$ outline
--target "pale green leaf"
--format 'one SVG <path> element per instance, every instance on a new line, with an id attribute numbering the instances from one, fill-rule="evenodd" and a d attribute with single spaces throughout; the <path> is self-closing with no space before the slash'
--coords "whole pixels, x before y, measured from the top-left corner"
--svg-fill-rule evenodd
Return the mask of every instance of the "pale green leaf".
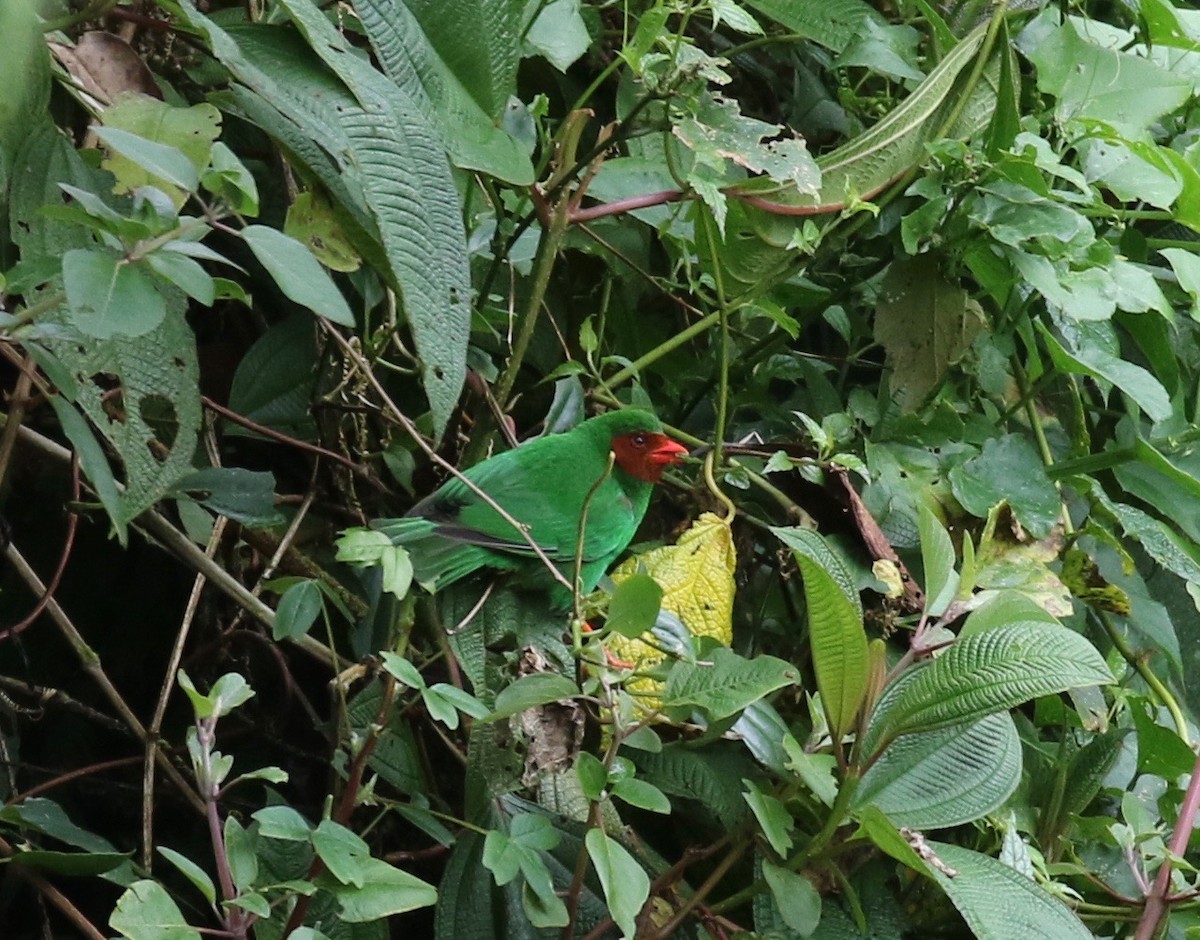
<path id="1" fill-rule="evenodd" d="M 251 225 L 242 230 L 242 238 L 287 298 L 340 325 L 354 327 L 354 318 L 344 298 L 329 276 L 306 246 L 280 231 L 266 226 Z"/>
<path id="2" fill-rule="evenodd" d="M 141 880 L 129 886 L 117 901 L 116 907 L 109 920 L 109 925 L 128 940 L 200 940 L 202 934 L 188 926 L 180 910 L 166 890 L 155 881 Z"/>
<path id="3" fill-rule="evenodd" d="M 650 878 L 630 853 L 622 846 L 599 829 L 594 828 L 588 830 L 585 840 L 588 853 L 600 882 L 613 919 L 627 940 L 633 940 L 636 936 L 636 918 L 649 896 Z"/>

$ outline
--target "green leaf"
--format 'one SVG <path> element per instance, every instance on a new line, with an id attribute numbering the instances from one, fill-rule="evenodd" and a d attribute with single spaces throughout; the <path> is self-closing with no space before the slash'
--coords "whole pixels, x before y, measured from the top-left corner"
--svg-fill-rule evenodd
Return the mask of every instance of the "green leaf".
<path id="1" fill-rule="evenodd" d="M 61 426 L 79 459 L 81 469 L 95 490 L 102 504 L 112 520 L 120 541 L 124 543 L 126 536 L 126 526 L 120 509 L 121 499 L 117 484 L 105 454 L 88 424 L 71 403 L 56 395 L 49 399 Z"/>
<path id="2" fill-rule="evenodd" d="M 875 339 L 884 346 L 890 369 L 890 386 L 902 410 L 914 410 L 939 386 L 949 370 L 963 355 L 984 326 L 982 311 L 960 286 L 948 282 L 940 272 L 933 257 L 927 254 L 910 259 L 902 258 L 893 262 L 884 280 L 877 305 L 874 331 Z"/>
<path id="3" fill-rule="evenodd" d="M 164 846 L 157 846 L 156 850 L 182 873 L 202 894 L 211 905 L 216 902 L 216 889 L 210 876 L 198 865 L 182 854 Z"/>
<path id="4" fill-rule="evenodd" d="M 359 882 L 355 884 L 345 884 L 324 876 L 319 881 L 320 886 L 331 893 L 337 900 L 341 910 L 341 919 L 351 924 L 371 922 L 437 903 L 438 893 L 435 887 L 420 879 L 380 860 L 368 857 L 356 866 Z"/>
<path id="5" fill-rule="evenodd" d="M 1059 121 L 1094 119 L 1118 126 L 1126 136 L 1134 138 L 1160 118 L 1182 106 L 1192 94 L 1191 80 L 1162 68 L 1143 57 L 1107 48 L 1081 36 L 1071 19 L 1049 32 L 1044 40 L 1026 54 L 1035 65 L 1039 91 L 1057 97 L 1056 115 Z"/>
<path id="6" fill-rule="evenodd" d="M 802 937 L 809 937 L 816 931 L 821 915 L 821 896 L 807 877 L 764 860 L 762 864 L 762 874 L 770 890 L 785 924 Z"/>
<path id="7" fill-rule="evenodd" d="M 93 877 L 111 872 L 129 861 L 129 856 L 121 853 L 76 852 L 53 851 L 33 849 L 18 849 L 9 859 L 9 863 L 16 866 L 23 866 L 37 871 L 75 877 Z"/>
<path id="8" fill-rule="evenodd" d="M 276 523 L 282 518 L 275 506 L 274 478 L 272 473 L 252 471 L 239 467 L 208 467 L 189 474 L 176 482 L 167 492 L 178 495 L 184 495 L 204 505 L 216 513 L 247 525 L 263 527 Z"/>
<path id="9" fill-rule="evenodd" d="M 854 39 L 867 21 L 882 22 L 880 15 L 863 0 L 747 0 L 746 4 L 785 27 L 790 32 L 809 39 L 838 53 Z"/>
<path id="10" fill-rule="evenodd" d="M 973 720 L 1013 707 L 1038 696 L 1055 694 L 1076 687 L 1110 683 L 1113 676 L 1101 656 L 1087 640 L 1069 629 L 1019 623 L 1009 624 L 959 639 L 933 662 L 920 668 L 881 714 L 878 730 L 873 722 L 867 738 L 871 741 L 890 740 L 913 731 L 930 731 Z"/>
<path id="11" fill-rule="evenodd" d="M 63 283 L 67 295 L 69 319 L 84 335 L 101 339 L 142 336 L 156 328 L 167 314 L 167 307 L 152 278 L 137 264 L 128 262 L 115 251 L 100 249 L 74 249 L 63 256 Z"/>
<path id="12" fill-rule="evenodd" d="M 669 800 L 661 790 L 649 782 L 635 778 L 626 778 L 615 783 L 610 790 L 612 796 L 634 806 L 653 812 L 667 814 L 671 813 L 671 805 Z"/>
<path id="13" fill-rule="evenodd" d="M 792 833 L 795 827 L 795 822 L 785 806 L 779 799 L 760 790 L 756 784 L 748 780 L 743 780 L 746 789 L 742 796 L 750 807 L 767 841 L 779 856 L 786 858 L 793 845 Z"/>
<path id="14" fill-rule="evenodd" d="M 163 155 L 185 176 L 189 165 L 192 176 L 173 178 L 158 171 L 99 134 L 117 152 L 102 163 L 117 179 L 117 192 L 128 193 L 141 186 L 152 185 L 164 190 L 178 209 L 198 184 L 197 174 L 208 166 L 221 125 L 220 112 L 211 104 L 203 103 L 187 107 L 178 107 L 147 95 L 126 92 L 117 96 L 116 101 L 102 112 L 102 122 L 106 131 L 127 132 L 143 140 L 171 149 Z M 177 154 L 184 158 L 187 164 L 179 164 Z"/>
<path id="15" fill-rule="evenodd" d="M 116 127 L 101 127 L 93 126 L 90 130 L 113 151 L 146 172 L 151 179 L 161 180 L 186 193 L 194 192 L 200 183 L 198 169 L 178 147 L 162 144 Z M 124 192 L 145 183 L 145 176 L 140 182 L 126 173 L 110 157 L 105 166 L 118 176 L 118 184 Z"/>
<path id="16" fill-rule="evenodd" d="M 956 725 L 936 731 L 906 735 L 892 742 L 864 775 L 854 795 L 853 810 L 872 804 L 884 812 L 895 825 L 918 829 L 937 829 L 974 821 L 999 807 L 1017 789 L 1022 769 L 1020 742 L 1010 715 L 999 712 L 968 724 Z"/>
<path id="17" fill-rule="evenodd" d="M 649 896 L 650 880 L 646 873 L 626 849 L 599 829 L 588 829 L 585 841 L 588 853 L 599 879 L 613 919 L 622 932 L 623 937 L 632 940 L 636 937 L 636 918 Z"/>
<path id="18" fill-rule="evenodd" d="M 530 708 L 564 699 L 572 699 L 581 693 L 574 681 L 562 674 L 544 672 L 531 674 L 520 678 L 505 688 L 497 695 L 494 709 L 485 721 L 495 721 L 509 717 Z"/>
<path id="19" fill-rule="evenodd" d="M 32 117 L 46 114 L 50 87 L 49 57 L 36 5 L 24 3 L 0 4 L 0 35 L 5 36 L 5 55 L 0 57 L 0 85 L 5 92 L 0 98 L 0 188 L 7 185 L 7 170 L 14 152 L 22 141 L 28 138 Z"/>
<path id="20" fill-rule="evenodd" d="M 201 419 L 198 366 L 195 337 L 184 316 L 185 303 L 181 294 L 163 285 L 168 291 L 168 314 L 156 328 L 130 341 L 126 335 L 84 343 L 57 338 L 47 343 L 78 381 L 76 403 L 119 456 L 124 468 L 125 487 L 113 520 L 119 529 L 160 500 L 180 477 L 192 470 Z M 114 377 L 121 389 L 121 421 L 111 419 L 111 393 Z"/>
<path id="21" fill-rule="evenodd" d="M 315 393 L 316 349 L 314 323 L 308 316 L 294 315 L 273 326 L 256 341 L 237 366 L 229 396 L 229 408 L 255 423 L 305 441 L 316 440 L 316 429 L 309 407 Z M 255 432 L 227 421 L 223 429 L 225 434 L 263 438 Z"/>
<path id="22" fill-rule="evenodd" d="M 1173 413 L 1170 398 L 1161 383 L 1145 368 L 1121 358 L 1113 352 L 1108 337 L 1097 335 L 1095 328 L 1103 325 L 1078 322 L 1072 325 L 1072 337 L 1063 336 L 1061 342 L 1038 320 L 1037 325 L 1045 340 L 1052 359 L 1057 367 L 1068 372 L 1091 376 L 1112 383 L 1141 407 L 1152 421 L 1163 421 Z M 1059 326 L 1067 326 L 1061 320 Z"/>
<path id="23" fill-rule="evenodd" d="M 238 780 L 240 782 L 255 780 L 260 780 L 272 783 L 286 783 L 289 779 L 289 774 L 281 768 L 274 766 L 267 766 L 239 775 Z"/>
<path id="24" fill-rule="evenodd" d="M 135 940 L 200 940 L 202 934 L 188 926 L 180 910 L 165 889 L 155 881 L 141 880 L 129 886 L 118 900 L 116 907 L 109 920 L 109 925 L 123 936 Z"/>
<path id="25" fill-rule="evenodd" d="M 608 780 L 608 772 L 603 762 L 593 755 L 585 751 L 580 753 L 576 759 L 574 767 L 575 772 L 579 779 L 584 794 L 590 801 L 596 801 L 600 799 Z"/>
<path id="26" fill-rule="evenodd" d="M 321 590 L 315 581 L 306 578 L 290 586 L 282 595 L 277 606 L 272 631 L 273 638 L 277 641 L 294 638 L 306 635 L 315 622 L 323 607 Z"/>
<path id="27" fill-rule="evenodd" d="M 569 67 L 585 54 L 592 42 L 580 11 L 580 0 L 551 0 L 540 7 L 539 13 L 527 30 L 525 37 L 526 42 L 561 72 L 566 72 Z"/>
<path id="28" fill-rule="evenodd" d="M 311 837 L 313 848 L 326 866 L 329 872 L 340 884 L 361 888 L 365 883 L 368 864 L 371 863 L 369 846 L 354 832 L 330 819 L 323 819 L 312 832 Z"/>
<path id="29" fill-rule="evenodd" d="M 1093 935 L 1067 906 L 1033 882 L 1000 861 L 958 846 L 930 841 L 929 846 L 940 860 L 956 873 L 951 877 L 934 865 L 926 863 L 926 870 L 939 884 L 963 917 L 978 940 L 1010 940 L 1017 937 L 1036 937 L 1040 940 L 1091 940 Z"/>
<path id="30" fill-rule="evenodd" d="M 212 306 L 215 299 L 215 284 L 211 275 L 197 262 L 191 258 L 177 252 L 155 251 L 146 256 L 146 262 L 153 271 L 182 290 L 198 302 L 205 306 Z"/>
<path id="31" fill-rule="evenodd" d="M 265 226 L 251 225 L 242 230 L 242 238 L 287 298 L 340 325 L 354 327 L 355 320 L 343 296 L 306 246 L 278 230 Z"/>
<path id="32" fill-rule="evenodd" d="M 401 546 L 392 544 L 390 539 L 382 532 L 364 529 L 352 529 L 346 531 L 337 541 L 337 560 L 376 567 L 382 571 L 381 584 L 382 589 L 392 594 L 398 599 L 404 598 L 410 591 L 414 575 L 412 560 L 407 550 Z"/>
<path id="33" fill-rule="evenodd" d="M 255 179 L 236 154 L 220 141 L 215 141 L 211 151 L 211 168 L 202 174 L 201 181 L 202 186 L 231 205 L 239 214 L 252 217 L 259 214 L 259 196 Z"/>
<path id="34" fill-rule="evenodd" d="M 740 780 L 756 771 L 756 767 L 742 752 L 709 748 L 696 750 L 668 744 L 658 753 L 637 753 L 637 763 L 640 777 L 652 782 L 666 793 L 693 801 L 707 810 L 725 830 L 744 823 L 748 815 Z"/>
<path id="35" fill-rule="evenodd" d="M 15 826 L 31 829 L 75 847 L 98 853 L 112 853 L 116 851 L 113 845 L 102 837 L 81 828 L 71 821 L 63 809 L 54 801 L 38 796 L 0 809 L 0 819 Z"/>
<path id="36" fill-rule="evenodd" d="M 469 702 L 472 710 L 478 712 L 478 717 L 486 717 L 489 713 L 488 709 L 467 693 L 445 683 L 440 683 L 422 690 L 421 696 L 429 716 L 445 725 L 451 730 L 456 730 L 460 724 L 457 696 L 465 697 L 462 701 Z"/>
<path id="37" fill-rule="evenodd" d="M 838 793 L 838 783 L 835 775 L 836 759 L 832 754 L 810 754 L 804 750 L 794 736 L 789 733 L 782 738 L 782 745 L 788 756 L 788 762 L 785 769 L 792 771 L 817 798 L 826 806 L 832 806 Z"/>
<path id="38" fill-rule="evenodd" d="M 252 813 L 252 818 L 258 822 L 260 835 L 264 837 L 289 841 L 308 842 L 311 837 L 312 826 L 298 811 L 287 805 L 277 805 L 263 808 Z"/>
<path id="39" fill-rule="evenodd" d="M 665 707 L 695 706 L 704 709 L 713 721 L 738 713 L 751 703 L 780 688 L 798 682 L 799 674 L 791 664 L 771 656 L 759 656 L 751 660 L 744 659 L 726 648 L 717 648 L 711 653 L 710 664 L 677 662 L 670 671 L 663 697 Z"/>
<path id="40" fill-rule="evenodd" d="M 989 511 L 1001 501 L 1007 501 L 1018 519 L 1036 539 L 1046 538 L 1059 519 L 1061 500 L 1053 484 L 1046 475 L 1043 463 L 1031 444 L 1022 435 L 1010 434 L 1001 438 L 987 440 L 979 455 L 951 469 L 949 476 L 955 497 L 967 511 L 981 518 L 986 518 Z"/>
<path id="41" fill-rule="evenodd" d="M 841 736 L 851 726 L 866 694 L 868 644 L 861 617 L 831 575 L 805 554 L 794 553 L 803 578 L 809 625 L 809 634 L 818 689 L 830 728 L 835 736 Z"/>
<path id="42" fill-rule="evenodd" d="M 819 533 L 811 529 L 800 527 L 772 527 L 771 531 L 795 553 L 808 557 L 833 578 L 847 599 L 854 607 L 857 617 L 862 618 L 861 601 L 856 583 L 841 557 Z"/>
<path id="43" fill-rule="evenodd" d="M 184 669 L 180 669 L 177 678 L 178 683 L 190 700 L 197 718 L 223 717 L 254 696 L 254 692 L 240 674 L 228 673 L 220 677 L 206 696 L 199 692 Z"/>
<path id="44" fill-rule="evenodd" d="M 350 146 L 353 173 L 360 178 L 362 194 L 376 221 L 392 277 L 402 293 L 421 359 L 425 387 L 434 415 L 435 432 L 440 435 L 457 401 L 463 384 L 471 305 L 471 292 L 465 237 L 459 200 L 443 149 L 412 100 L 355 53 L 346 40 L 310 0 L 282 0 L 284 5 L 315 51 L 353 94 L 338 102 L 333 115 Z M 194 23 L 204 22 L 221 58 L 243 81 L 271 90 L 271 101 L 287 100 L 270 79 L 235 52 L 224 56 L 214 27 L 197 14 L 189 14 Z M 336 159 L 346 160 L 347 154 L 330 153 Z"/>
<path id="45" fill-rule="evenodd" d="M 955 554 L 952 541 L 946 529 L 927 506 L 922 504 L 918 511 L 918 528 L 920 535 L 922 561 L 925 575 L 926 615 L 938 616 L 948 607 L 958 590 L 958 579 L 954 570 Z"/>
<path id="46" fill-rule="evenodd" d="M 659 584 L 649 575 L 639 573 L 633 575 L 617 584 L 608 607 L 606 626 L 623 637 L 638 638 L 654 626 L 662 603 L 663 591 Z"/>

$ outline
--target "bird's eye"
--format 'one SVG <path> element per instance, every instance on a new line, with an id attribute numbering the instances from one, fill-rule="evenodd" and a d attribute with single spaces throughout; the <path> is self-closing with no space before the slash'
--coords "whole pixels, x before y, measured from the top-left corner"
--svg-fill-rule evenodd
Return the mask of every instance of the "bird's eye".
<path id="1" fill-rule="evenodd" d="M 640 433 L 633 435 L 631 442 L 635 447 L 640 448 L 644 447 L 646 443 L 646 436 Z"/>

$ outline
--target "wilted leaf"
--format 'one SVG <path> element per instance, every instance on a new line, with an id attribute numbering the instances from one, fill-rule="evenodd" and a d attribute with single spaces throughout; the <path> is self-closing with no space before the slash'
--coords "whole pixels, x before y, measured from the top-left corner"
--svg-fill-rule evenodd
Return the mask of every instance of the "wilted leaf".
<path id="1" fill-rule="evenodd" d="M 928 255 L 894 261 L 885 278 L 877 307 L 875 338 L 886 350 L 893 396 L 903 410 L 913 410 L 940 384 L 949 368 L 962 356 L 984 325 L 982 311 L 960 286 L 947 282 Z"/>
<path id="2" fill-rule="evenodd" d="M 710 637 L 728 646 L 732 639 L 732 616 L 736 554 L 729 525 L 713 513 L 703 513 L 673 546 L 664 546 L 625 561 L 612 572 L 612 579 L 619 585 L 641 570 L 653 578 L 662 589 L 661 609 L 676 615 L 693 635 Z M 666 658 L 658 648 L 640 640 L 613 635 L 606 644 L 613 655 L 647 670 Z M 662 683 L 647 677 L 637 677 L 625 684 L 647 710 L 654 710 L 658 704 Z"/>

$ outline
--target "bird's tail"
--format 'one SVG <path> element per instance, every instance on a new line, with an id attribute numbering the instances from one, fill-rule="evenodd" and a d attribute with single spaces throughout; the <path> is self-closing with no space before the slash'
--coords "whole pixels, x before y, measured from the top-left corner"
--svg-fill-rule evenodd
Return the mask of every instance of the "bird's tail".
<path id="1" fill-rule="evenodd" d="M 453 540 L 439 533 L 437 524 L 428 519 L 417 517 L 399 517 L 371 521 L 371 528 L 382 532 L 396 545 L 403 546 L 408 552 L 414 569 L 414 580 L 431 591 L 438 591 L 488 564 L 495 564 L 492 553 L 479 546 Z"/>

